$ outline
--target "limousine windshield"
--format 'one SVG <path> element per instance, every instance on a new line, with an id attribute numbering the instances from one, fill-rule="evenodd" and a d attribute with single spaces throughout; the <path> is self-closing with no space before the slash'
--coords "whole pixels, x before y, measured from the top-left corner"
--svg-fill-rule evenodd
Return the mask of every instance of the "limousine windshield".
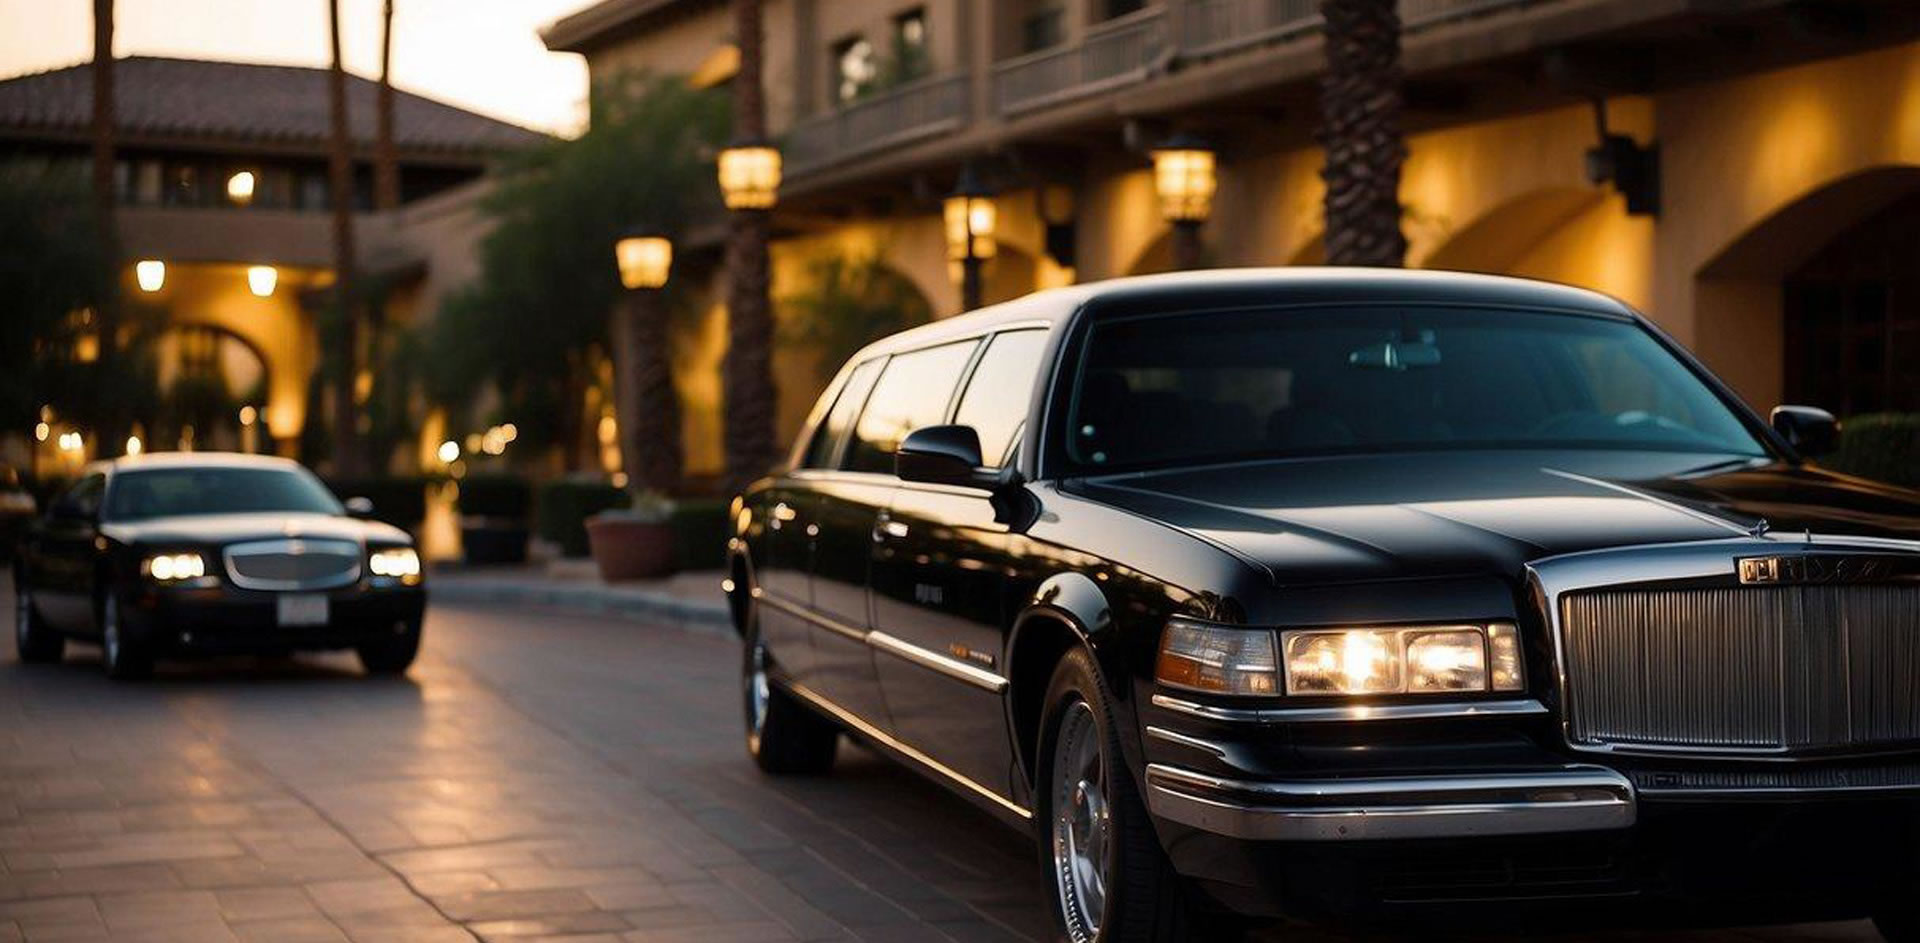
<path id="1" fill-rule="evenodd" d="M 1631 449 L 1763 457 L 1768 450 L 1706 383 L 1645 330 L 1631 321 L 1574 314 L 1434 307 L 1332 307 L 1138 316 L 1094 324 L 1069 405 L 1068 459 L 1083 472 L 1261 458 L 1373 452 L 1541 448 Z"/>

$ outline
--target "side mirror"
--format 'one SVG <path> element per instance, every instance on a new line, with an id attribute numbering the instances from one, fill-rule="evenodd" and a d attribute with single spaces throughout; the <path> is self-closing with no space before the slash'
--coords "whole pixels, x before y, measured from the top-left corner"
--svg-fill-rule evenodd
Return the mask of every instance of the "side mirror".
<path id="1" fill-rule="evenodd" d="M 345 499 L 344 506 L 348 516 L 356 518 L 365 519 L 373 517 L 375 513 L 375 506 L 369 498 L 357 496 Z"/>
<path id="2" fill-rule="evenodd" d="M 1840 424 L 1831 413 L 1815 407 L 1794 405 L 1782 405 L 1774 408 L 1770 416 L 1771 425 L 1798 451 L 1809 456 L 1831 453 L 1839 446 Z"/>
<path id="3" fill-rule="evenodd" d="M 904 481 L 970 486 L 983 486 L 987 476 L 981 471 L 982 453 L 977 432 L 971 426 L 955 425 L 943 425 L 922 428 L 911 432 L 901 443 L 895 455 L 895 472 Z"/>

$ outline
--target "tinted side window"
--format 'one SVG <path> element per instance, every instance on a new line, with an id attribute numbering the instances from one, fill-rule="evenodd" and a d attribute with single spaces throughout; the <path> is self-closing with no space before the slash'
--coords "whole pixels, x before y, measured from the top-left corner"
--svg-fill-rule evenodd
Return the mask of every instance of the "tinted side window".
<path id="1" fill-rule="evenodd" d="M 57 499 L 51 507 L 55 513 L 76 516 L 91 516 L 98 512 L 105 489 L 106 480 L 104 475 L 93 474 L 85 477 L 73 485 Z"/>
<path id="2" fill-rule="evenodd" d="M 941 423 L 956 386 L 978 342 L 969 340 L 895 356 L 888 361 L 857 424 L 845 465 L 853 471 L 892 473 L 893 455 L 902 439 L 913 430 Z"/>
<path id="3" fill-rule="evenodd" d="M 832 467 L 835 456 L 866 399 L 885 358 L 877 358 L 868 361 L 855 368 L 840 391 L 830 411 L 817 430 L 802 461 L 802 467 L 819 469 Z"/>
<path id="4" fill-rule="evenodd" d="M 1004 333 L 994 337 L 968 382 L 954 420 L 957 424 L 971 426 L 979 433 L 983 460 L 988 467 L 997 467 L 1003 463 L 1009 452 L 1015 431 L 1027 417 L 1047 338 L 1045 331 L 1030 330 Z"/>

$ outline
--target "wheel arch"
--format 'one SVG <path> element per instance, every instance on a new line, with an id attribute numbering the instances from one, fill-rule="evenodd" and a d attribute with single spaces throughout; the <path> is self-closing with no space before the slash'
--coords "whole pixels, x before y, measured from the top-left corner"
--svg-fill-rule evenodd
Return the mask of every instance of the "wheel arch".
<path id="1" fill-rule="evenodd" d="M 1063 573 L 1043 581 L 1015 619 L 1009 637 L 1006 659 L 1008 686 L 1008 710 L 1017 762 L 1029 788 L 1033 784 L 1045 694 L 1059 659 L 1076 646 L 1087 649 L 1112 689 L 1115 681 L 1125 682 L 1124 674 L 1119 672 L 1118 655 L 1106 641 L 1113 633 L 1111 608 L 1104 592 L 1093 580 L 1081 573 Z"/>

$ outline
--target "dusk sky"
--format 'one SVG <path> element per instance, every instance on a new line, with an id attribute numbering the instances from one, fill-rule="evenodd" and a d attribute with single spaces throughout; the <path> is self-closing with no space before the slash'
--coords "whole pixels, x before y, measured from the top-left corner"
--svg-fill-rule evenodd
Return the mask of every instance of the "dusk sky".
<path id="1" fill-rule="evenodd" d="M 546 52 L 537 31 L 558 18 L 589 5 L 593 0 L 395 0 L 394 81 L 399 88 L 524 125 L 569 134 L 583 124 L 586 71 L 580 56 Z M 117 0 L 116 56 L 153 55 L 315 66 L 328 64 L 327 0 Z M 91 59 L 91 0 L 0 0 L 0 78 L 74 65 Z M 342 0 L 342 25 L 348 70 L 369 78 L 378 77 L 381 0 Z"/>

